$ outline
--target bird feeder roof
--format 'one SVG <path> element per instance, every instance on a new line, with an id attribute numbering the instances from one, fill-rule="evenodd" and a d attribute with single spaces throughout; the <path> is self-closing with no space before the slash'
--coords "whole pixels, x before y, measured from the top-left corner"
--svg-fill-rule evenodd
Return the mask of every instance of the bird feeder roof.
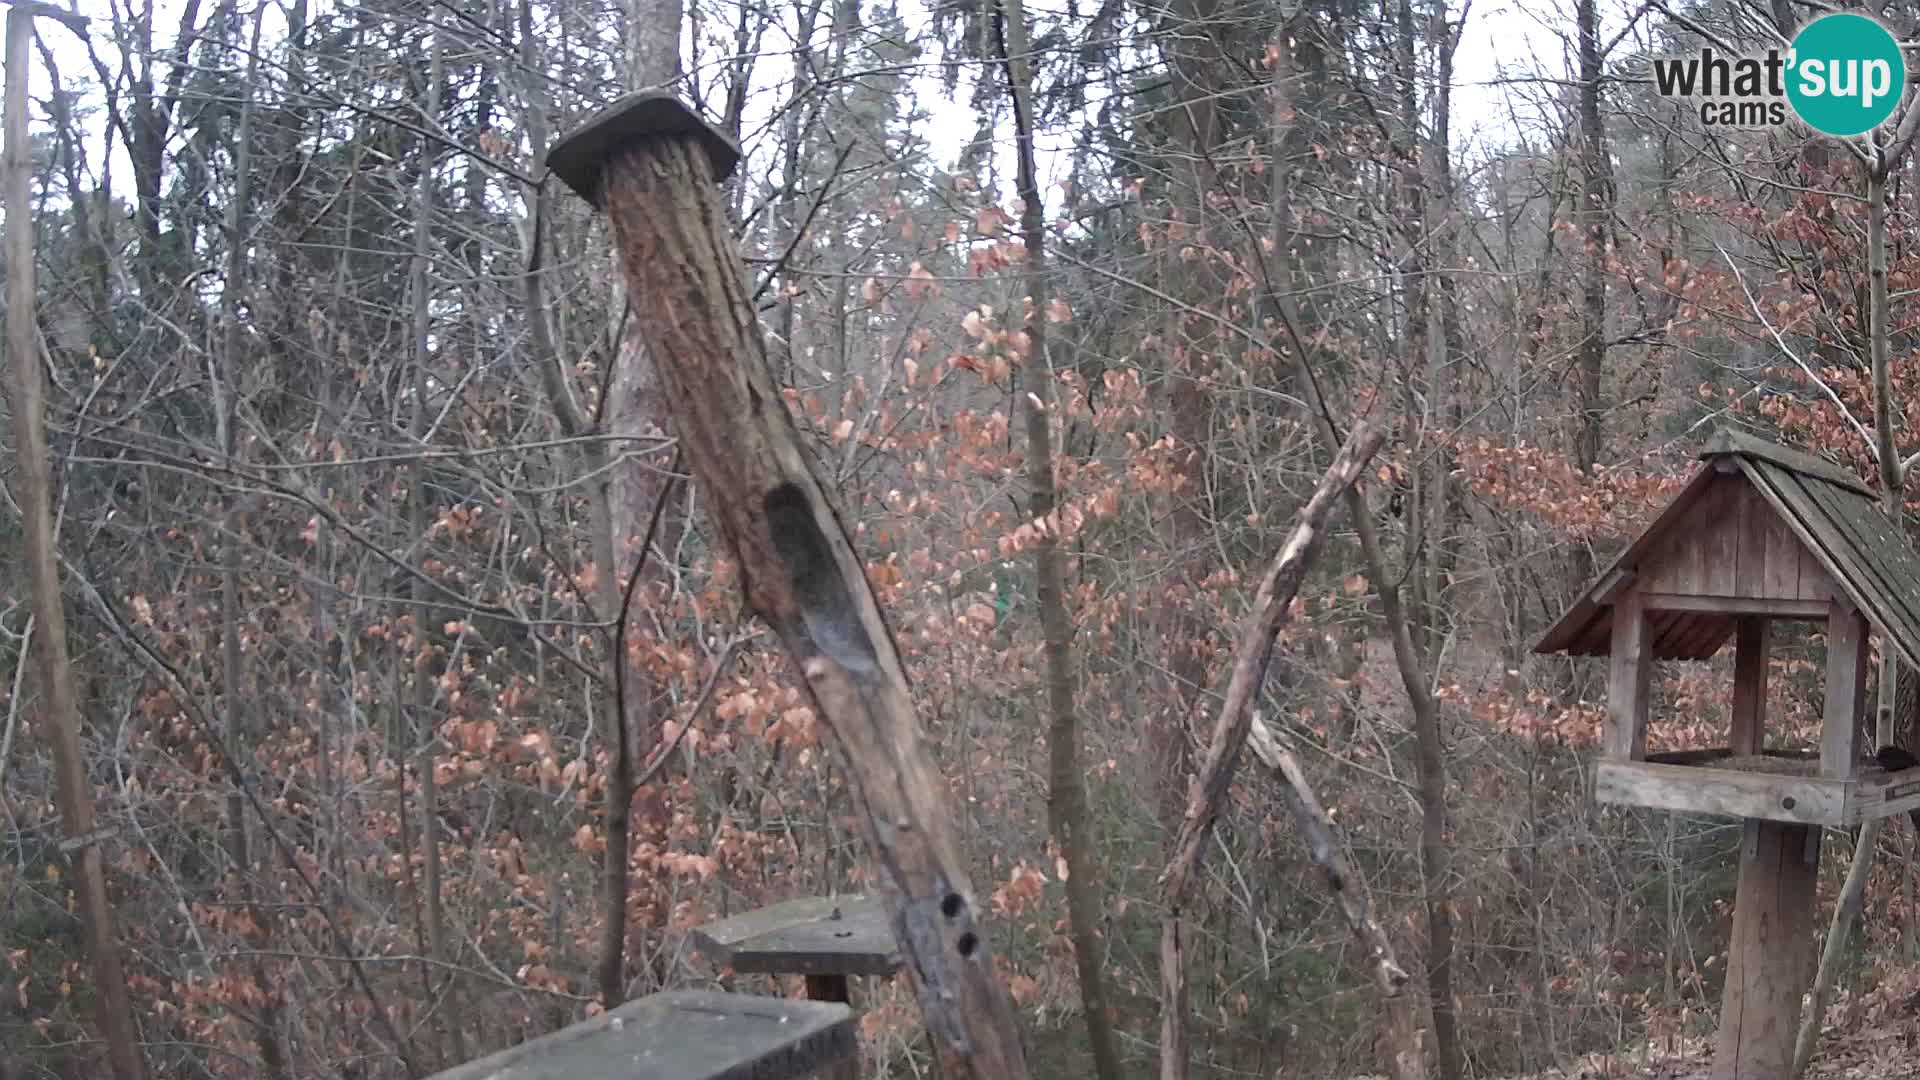
<path id="1" fill-rule="evenodd" d="M 1653 654 L 1658 659 L 1702 659 L 1712 656 L 1730 637 L 1740 614 L 1779 614 L 1803 603 L 1811 619 L 1818 598 L 1831 594 L 1862 613 L 1908 664 L 1920 666 L 1920 559 L 1868 486 L 1835 463 L 1733 430 L 1722 430 L 1700 454 L 1703 464 L 1683 489 L 1535 644 L 1534 653 L 1603 656 L 1610 653 L 1614 599 L 1637 582 L 1661 576 L 1663 589 L 1691 597 L 1684 610 L 1650 611 Z M 1778 566 L 1798 561 L 1799 575 L 1777 573 Z M 1690 559 L 1695 573 L 1676 572 L 1675 563 Z"/>

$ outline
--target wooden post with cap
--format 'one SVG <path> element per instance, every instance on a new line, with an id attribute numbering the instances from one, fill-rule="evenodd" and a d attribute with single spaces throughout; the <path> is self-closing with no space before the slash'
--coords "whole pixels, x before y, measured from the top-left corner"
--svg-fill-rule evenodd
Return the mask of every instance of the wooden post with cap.
<path id="1" fill-rule="evenodd" d="M 739 974 L 803 975 L 808 1000 L 852 1004 L 852 976 L 890 976 L 900 967 L 900 953 L 881 905 L 866 896 L 802 898 L 735 915 L 694 929 L 691 936 L 697 948 L 721 966 Z M 828 1071 L 821 1072 L 817 1080 L 859 1080 L 860 1068 L 857 1053 Z"/>
<path id="2" fill-rule="evenodd" d="M 975 895 L 956 842 L 948 788 L 929 757 L 895 644 L 829 489 L 823 484 L 768 370 L 765 349 L 719 184 L 740 160 L 736 145 L 669 94 L 650 90 L 621 98 L 560 140 L 545 163 L 567 186 L 607 213 L 641 337 L 659 373 L 664 403 L 723 550 L 737 561 L 747 605 L 776 631 L 848 766 L 888 916 L 945 1080 L 1024 1080 L 1028 1073 L 1009 1001 L 992 968 Z"/>

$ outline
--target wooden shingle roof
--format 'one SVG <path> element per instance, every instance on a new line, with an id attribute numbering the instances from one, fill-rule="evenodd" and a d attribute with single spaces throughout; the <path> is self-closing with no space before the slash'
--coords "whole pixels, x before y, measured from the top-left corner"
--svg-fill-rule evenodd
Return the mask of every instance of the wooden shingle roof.
<path id="1" fill-rule="evenodd" d="M 1683 490 L 1534 646 L 1533 652 L 1604 656 L 1610 652 L 1613 599 L 1648 561 L 1656 560 L 1675 538 L 1712 523 L 1706 496 L 1718 475 L 1736 472 L 1784 524 L 1844 598 L 1861 611 L 1908 664 L 1920 666 L 1920 555 L 1906 542 L 1896 524 L 1881 510 L 1878 496 L 1860 480 L 1831 462 L 1736 431 L 1720 431 L 1701 453 L 1703 464 Z M 1733 632 L 1738 597 L 1732 598 L 1725 611 L 1658 612 L 1651 634 L 1656 658 L 1702 659 L 1716 652 Z"/>

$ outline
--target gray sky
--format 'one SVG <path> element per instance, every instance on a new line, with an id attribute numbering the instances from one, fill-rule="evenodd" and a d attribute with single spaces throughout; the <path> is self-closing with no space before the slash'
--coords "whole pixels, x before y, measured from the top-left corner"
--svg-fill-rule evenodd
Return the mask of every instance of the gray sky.
<path id="1" fill-rule="evenodd" d="M 1456 148 L 1468 161 L 1495 146 L 1509 142 L 1515 133 L 1510 118 L 1507 89 L 1495 83 L 1503 75 L 1523 78 L 1536 74 L 1558 79 L 1566 74 L 1562 34 L 1572 29 L 1561 8 L 1547 0 L 1474 0 L 1456 57 L 1452 137 Z M 962 142 L 973 134 L 975 124 L 963 83 L 955 101 L 944 97 L 934 72 L 917 79 L 919 99 L 932 118 L 928 133 L 944 165 L 950 165 Z M 42 25 L 41 37 L 54 52 L 69 83 L 91 76 L 90 62 L 73 34 L 55 25 Z M 79 13 L 95 19 L 95 45 L 110 66 L 118 62 L 106 28 L 111 12 L 110 0 L 76 0 Z M 179 0 L 161 0 L 155 32 L 162 42 L 170 42 L 177 25 Z M 783 77 L 784 57 L 772 57 L 760 65 L 759 78 L 769 88 Z M 34 61 L 34 94 L 43 97 L 47 90 L 47 76 Z M 770 110 L 781 96 L 777 92 L 755 95 L 755 103 Z M 336 6 L 326 0 L 318 0 L 310 9 L 316 14 Z M 270 11 L 267 38 L 276 36 L 278 18 Z M 1001 133 L 1002 151 L 1010 151 L 1011 130 Z M 1011 175 L 1011 159 L 1003 161 L 1003 174 Z M 116 174 L 124 177 L 124 162 L 116 163 Z M 1058 176 L 1048 175 L 1042 181 L 1050 185 Z M 1612 21 L 1617 22 L 1623 13 L 1615 9 Z M 1522 124 L 1536 119 L 1521 113 Z M 909 21 L 921 21 L 909 10 Z M 907 9 L 921 7 L 908 0 Z"/>

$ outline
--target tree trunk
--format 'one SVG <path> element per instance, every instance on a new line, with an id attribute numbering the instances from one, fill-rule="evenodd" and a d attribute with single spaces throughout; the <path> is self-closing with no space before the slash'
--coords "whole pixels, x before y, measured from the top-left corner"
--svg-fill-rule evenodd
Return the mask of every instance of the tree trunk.
<path id="1" fill-rule="evenodd" d="M 8 350 L 12 364 L 11 406 L 16 439 L 17 499 L 22 518 L 22 547 L 37 635 L 35 652 L 42 698 L 41 723 L 54 758 L 57 800 L 65 834 L 60 847 L 69 854 L 79 916 L 92 969 L 96 1013 L 114 1080 L 144 1080 L 146 1068 L 127 988 L 104 873 L 104 860 L 80 740 L 80 720 L 68 644 L 54 527 L 52 466 L 43 411 L 45 407 L 35 311 L 36 295 L 31 190 L 32 160 L 28 129 L 29 64 L 33 31 L 33 13 L 15 7 L 7 15 L 5 69 L 5 205 Z"/>
<path id="2" fill-rule="evenodd" d="M 1576 0 L 1579 76 L 1579 110 L 1582 139 L 1582 226 L 1586 249 L 1581 288 L 1581 335 L 1577 363 L 1579 372 L 1580 420 L 1575 441 L 1575 463 L 1582 472 L 1591 473 L 1601 460 L 1604 426 L 1603 375 L 1607 344 L 1605 319 L 1607 242 L 1611 212 L 1610 207 L 1611 173 L 1600 106 L 1603 60 L 1600 49 L 1597 0 Z M 1591 558 L 1583 561 L 1582 585 L 1592 576 Z"/>
<path id="3" fill-rule="evenodd" d="M 1173 465 L 1180 480 L 1171 493 L 1168 517 L 1175 599 L 1156 615 L 1157 631 L 1164 640 L 1173 690 L 1168 704 L 1145 719 L 1159 821 L 1170 836 L 1179 827 L 1192 763 L 1190 728 L 1207 683 L 1206 622 L 1197 614 L 1215 550 L 1206 509 L 1214 406 L 1206 386 L 1215 369 L 1216 324 L 1200 315 L 1227 295 L 1214 249 L 1222 242 L 1208 231 L 1216 215 L 1209 212 L 1209 198 L 1221 190 L 1212 156 L 1219 137 L 1223 74 L 1215 37 L 1220 16 L 1218 0 L 1178 0 L 1168 11 L 1159 40 L 1170 71 L 1176 103 L 1167 118 L 1184 157 L 1171 172 L 1169 193 L 1186 236 L 1163 252 L 1168 284 L 1191 303 L 1175 314 L 1162 352 L 1171 432 L 1180 448 Z M 1185 259 L 1187 249 L 1197 250 L 1199 258 Z"/>
<path id="4" fill-rule="evenodd" d="M 634 832 L 664 847 L 668 814 L 655 789 L 636 793 L 634 777 L 638 763 L 649 759 L 657 745 L 662 691 L 649 668 L 633 663 L 625 641 L 614 637 L 634 616 L 622 607 L 641 593 L 639 587 L 623 589 L 622 576 L 646 571 L 647 553 L 636 549 L 652 509 L 666 498 L 668 477 L 665 458 L 637 450 L 666 427 L 658 375 L 642 340 L 617 322 L 609 344 L 609 371 L 599 427 L 608 438 L 588 443 L 589 466 L 594 472 L 591 544 L 597 569 L 594 617 L 608 625 L 604 738 L 614 765 L 608 784 L 607 907 L 611 924 L 616 893 L 621 910 L 617 937 L 612 924 L 603 938 L 600 987 L 603 1004 L 609 1008 L 625 998 L 627 975 L 625 968 L 631 839 Z M 625 0 L 629 21 L 627 41 L 630 85 L 636 88 L 670 85 L 681 77 L 680 43 L 684 0 Z M 665 970 L 640 971 L 645 986 L 664 984 Z M 620 282 L 612 281 L 618 311 L 635 301 L 620 295 Z M 638 928 L 643 933 L 663 930 L 660 924 Z M 655 906 L 654 919 L 664 919 L 666 912 Z M 643 582 L 661 575 L 644 574 Z"/>
<path id="5" fill-rule="evenodd" d="M 748 608 L 772 625 L 846 761 L 890 919 L 930 1034 L 935 1061 L 945 1080 L 1023 1080 L 1028 1074 L 1010 1004 L 996 977 L 967 870 L 959 852 L 948 786 L 933 767 L 894 643 L 838 509 L 772 380 L 723 196 L 717 189 L 720 135 L 708 129 L 698 135 L 638 134 L 617 145 L 592 180 L 572 176 L 601 193 L 638 318 L 634 321 L 660 371 L 663 397 L 722 550 L 737 562 Z M 645 119 L 636 110 L 602 117 L 592 127 L 599 132 Z M 585 131 L 564 145 L 585 146 Z"/>
<path id="6" fill-rule="evenodd" d="M 644 568 L 644 552 L 627 550 L 641 540 L 638 525 L 665 496 L 666 472 L 631 449 L 659 428 L 662 411 L 657 375 L 640 337 L 628 338 L 630 319 L 614 316 L 606 340 L 609 368 L 603 414 L 597 421 L 577 404 L 549 322 L 542 262 L 548 199 L 544 189 L 532 184 L 525 193 L 528 206 L 525 271 L 521 283 L 539 375 L 562 434 L 584 440 L 584 471 L 596 479 L 589 486 L 589 544 L 597 572 L 592 602 L 594 619 L 605 626 L 606 663 L 597 702 L 600 736 L 610 760 L 603 802 L 606 846 L 602 859 L 600 889 L 603 918 L 595 977 L 600 1003 L 609 1010 L 627 999 L 626 961 L 631 883 L 631 844 L 636 763 L 652 755 L 658 735 L 653 717 L 659 691 L 649 671 L 630 662 L 625 641 L 618 639 L 625 606 L 639 590 L 623 590 L 620 579 L 624 567 Z M 629 31 L 630 75 L 636 85 L 657 85 L 678 76 L 679 0 L 635 0 Z M 529 77 L 525 85 L 528 136 L 536 159 L 545 156 L 548 135 L 544 86 L 537 77 Z M 518 13 L 522 67 L 529 73 L 538 71 L 530 0 L 522 0 Z M 642 828 L 657 829 L 664 825 L 664 808 L 649 800 L 642 802 Z M 612 282 L 616 313 L 639 299 L 622 295 L 621 282 Z"/>
<path id="7" fill-rule="evenodd" d="M 458 1006 L 438 1010 L 431 996 L 436 984 L 437 966 L 448 961 L 439 834 L 436 697 L 429 659 L 429 587 L 417 577 L 410 584 L 415 654 L 404 658 L 412 674 L 411 737 L 417 739 L 417 773 L 419 785 L 419 832 L 422 855 L 421 899 L 425 926 L 427 962 L 421 978 L 430 995 L 424 1006 L 433 1010 L 434 1024 L 450 1035 L 456 1060 L 466 1059 L 459 1019 L 465 1011 Z M 414 197 L 413 248 L 410 276 L 412 313 L 413 407 L 410 432 L 416 452 L 425 448 L 431 409 L 430 344 L 432 331 L 430 266 L 433 213 L 433 164 L 437 155 L 430 152 L 421 165 Z M 431 520 L 426 462 L 422 460 L 412 466 L 411 516 L 413 536 L 417 543 L 429 535 Z M 437 123 L 445 78 L 443 43 L 437 27 L 428 31 L 431 38 L 428 83 L 424 114 Z M 453 993 L 450 980 L 443 991 Z"/>
<path id="8" fill-rule="evenodd" d="M 1030 490 L 1028 520 L 1042 523 L 1034 549 L 1037 601 L 1043 634 L 1049 713 L 1049 824 L 1067 867 L 1064 885 L 1084 1013 L 1096 1078 L 1118 1080 L 1123 1075 L 1104 980 L 1105 948 L 1099 931 L 1105 920 L 1104 889 L 1093 848 L 1094 836 L 1080 759 L 1079 724 L 1072 686 L 1071 623 L 1066 604 L 1059 546 L 1051 517 L 1057 504 L 1048 400 L 1052 398 L 1052 366 L 1047 347 L 1048 291 L 1044 205 L 1037 181 L 1032 72 L 1023 0 L 1001 0 L 1004 23 L 1002 50 L 1016 127 L 1018 193 L 1021 200 L 1029 313 L 1025 326 L 1031 345 L 1023 408 L 1027 443 L 1027 471 Z"/>
<path id="9" fill-rule="evenodd" d="M 236 425 L 243 392 L 240 379 L 242 344 L 240 311 L 248 274 L 244 230 L 251 197 L 252 142 L 258 94 L 250 92 L 242 102 L 233 145 L 235 179 L 225 227 L 227 248 L 220 311 L 223 323 L 218 371 L 212 373 L 217 441 L 228 470 L 235 470 L 240 462 Z M 245 527 L 244 496 L 236 492 L 227 497 L 222 557 L 221 612 L 221 689 L 226 756 L 235 762 L 248 760 L 240 632 L 241 538 Z M 230 784 L 226 800 L 227 851 L 235 878 L 249 903 L 249 913 L 255 927 L 247 944 L 254 950 L 265 950 L 270 940 L 274 913 L 257 902 L 243 794 L 238 784 Z M 257 953 L 247 966 L 264 996 L 254 1022 L 255 1042 L 268 1078 L 281 1080 L 288 1076 L 288 1064 L 280 1036 L 281 994 Z M 246 86 L 256 89 L 263 8 L 254 13 L 248 56 Z"/>

